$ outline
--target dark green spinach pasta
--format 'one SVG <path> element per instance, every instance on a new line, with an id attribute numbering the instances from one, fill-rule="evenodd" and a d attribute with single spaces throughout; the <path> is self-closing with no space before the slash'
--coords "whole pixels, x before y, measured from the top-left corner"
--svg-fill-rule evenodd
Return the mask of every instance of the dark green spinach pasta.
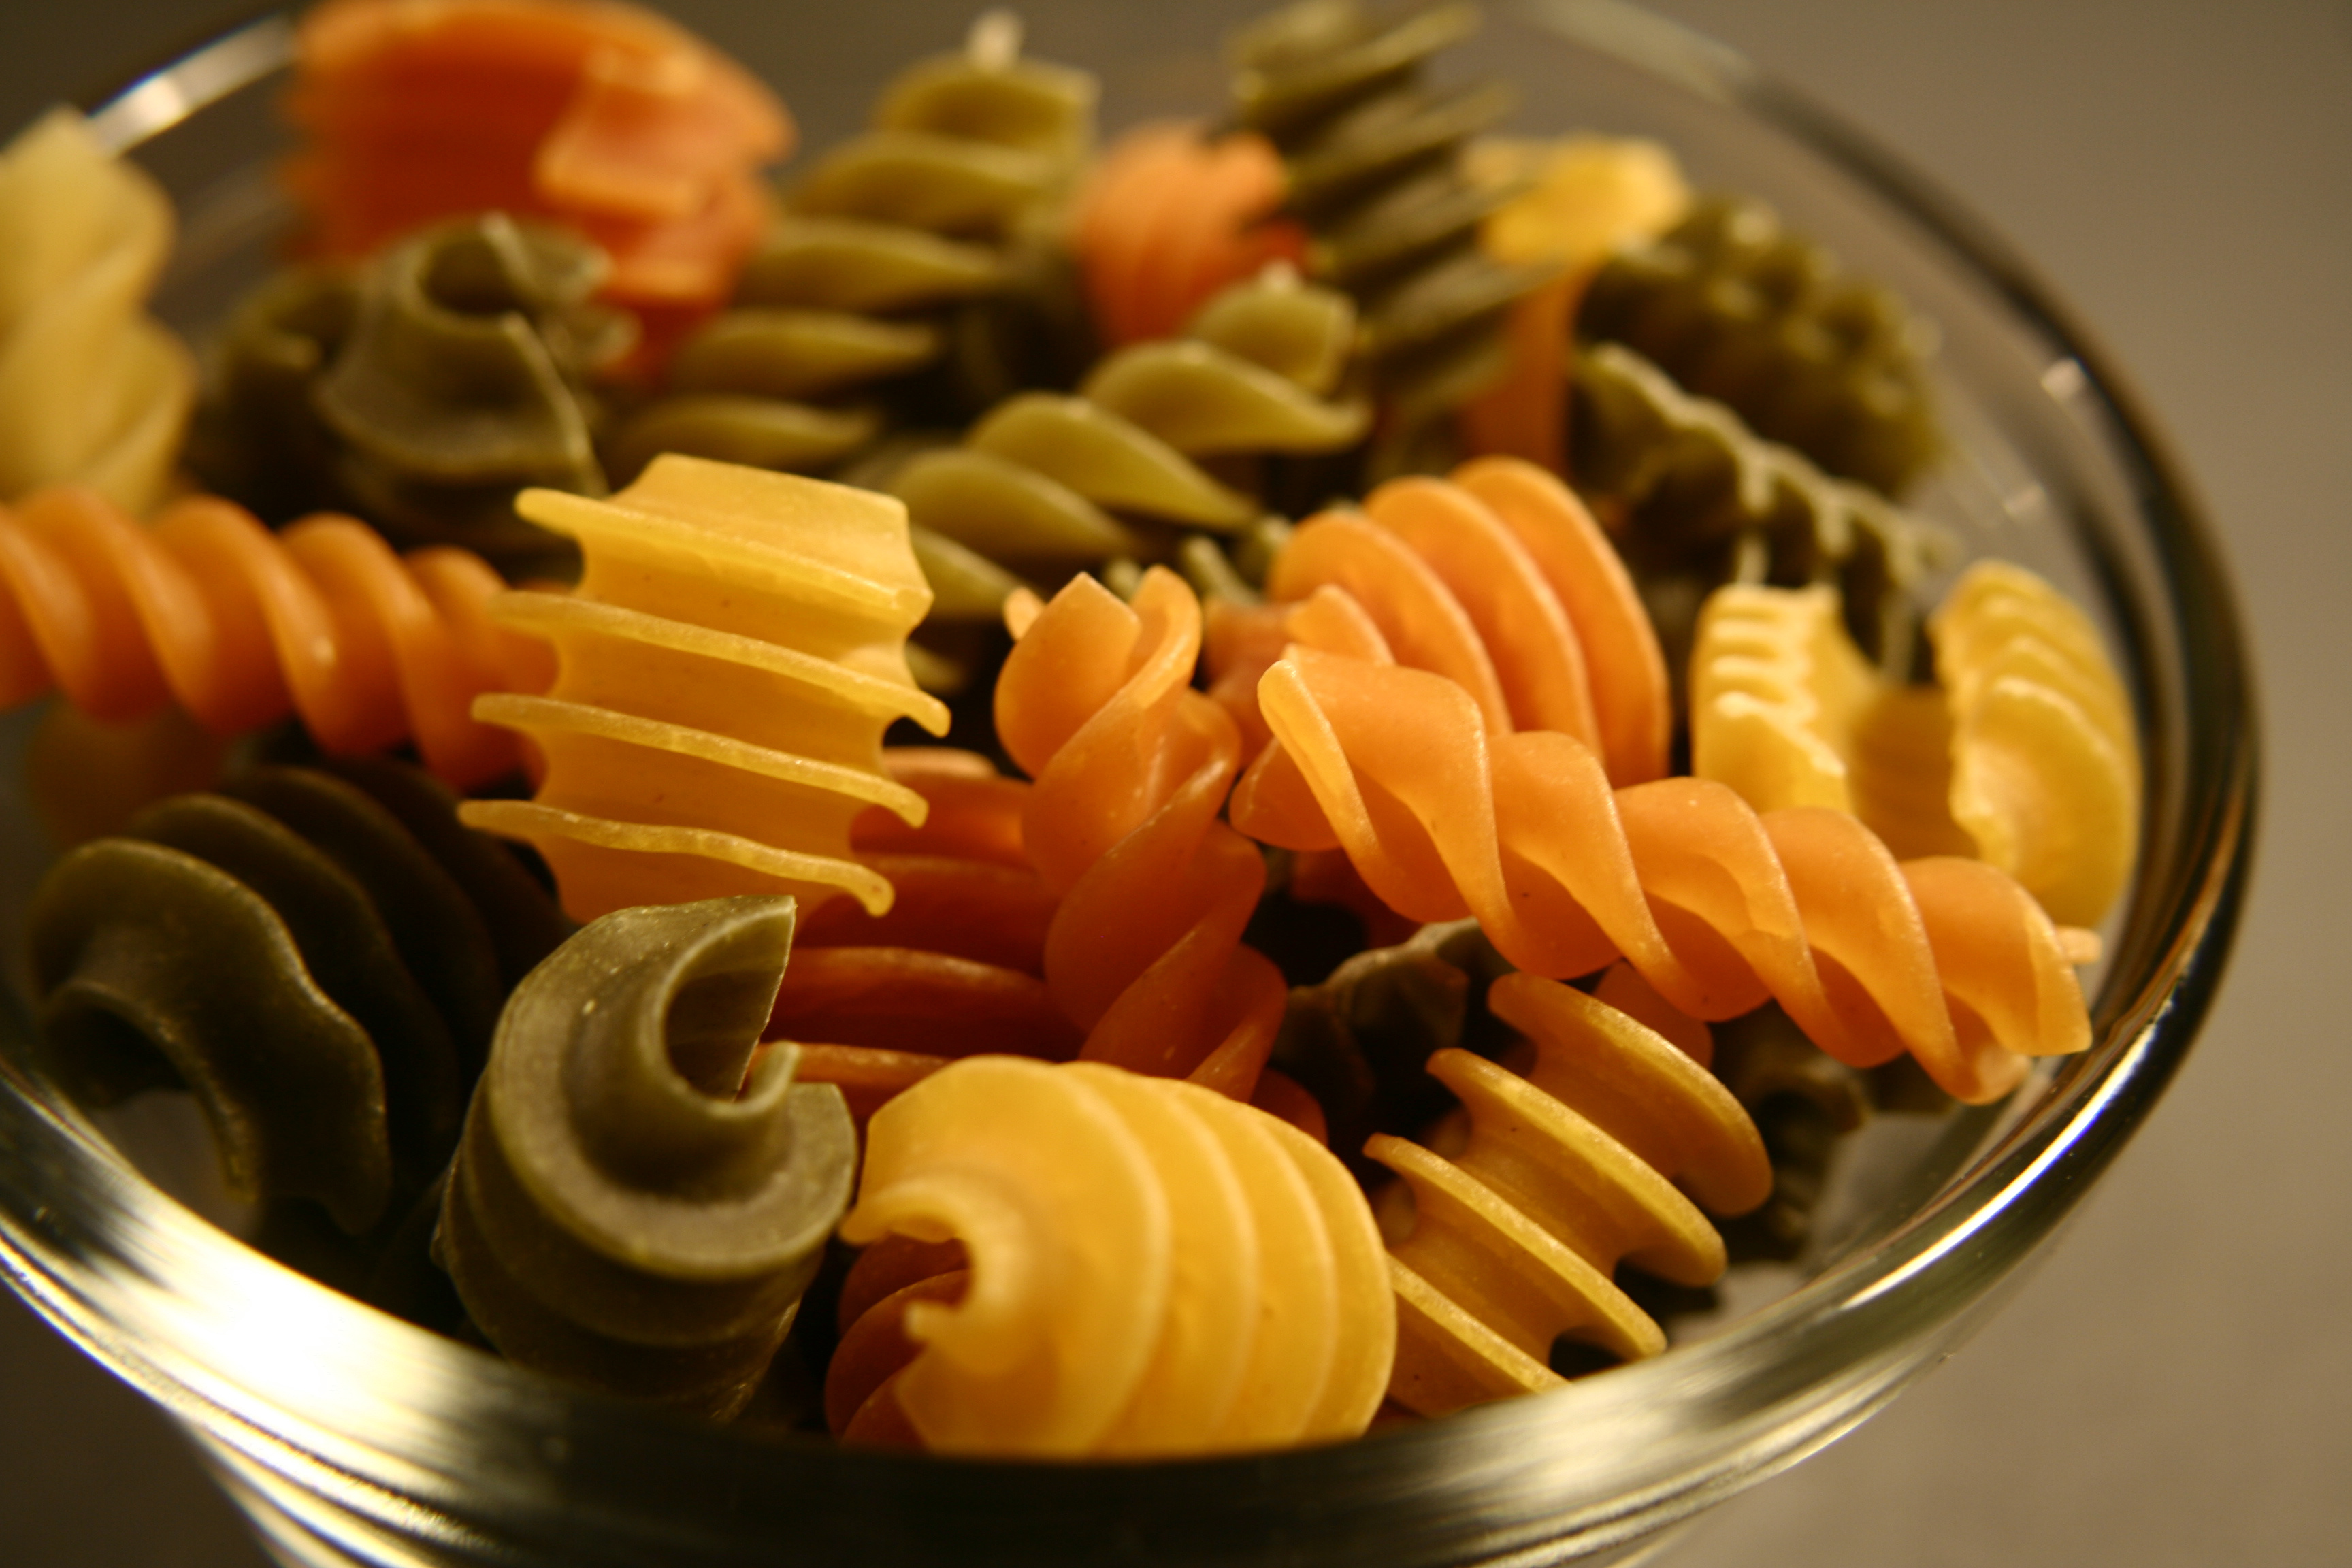
<path id="1" fill-rule="evenodd" d="M 1913 314 L 1891 290 L 1849 275 L 1822 247 L 1785 228 L 1775 213 L 1753 200 L 1718 195 L 1700 201 L 1673 229 L 1648 246 L 1620 251 L 1595 274 L 1581 300 L 1575 331 L 1584 341 L 1622 342 L 1665 370 L 1686 392 L 1729 405 L 1759 437 L 1797 448 L 1826 472 L 1896 495 L 1934 458 L 1943 445 L 1925 374 L 1937 338 L 1932 324 Z"/>
<path id="2" fill-rule="evenodd" d="M 793 1083 L 794 1047 L 755 1049 L 788 958 L 796 909 L 789 896 L 756 895 L 614 911 L 590 923 L 525 979 L 506 1007 L 447 1188 L 437 1246 L 474 1324 L 509 1359 L 572 1382 L 727 1418 L 742 1408 L 787 1331 L 851 1194 L 856 1138 L 838 1088 Z"/>

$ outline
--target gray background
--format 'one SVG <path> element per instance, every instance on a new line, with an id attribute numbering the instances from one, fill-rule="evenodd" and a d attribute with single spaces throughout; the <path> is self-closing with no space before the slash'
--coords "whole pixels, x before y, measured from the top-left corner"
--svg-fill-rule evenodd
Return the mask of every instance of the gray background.
<path id="1" fill-rule="evenodd" d="M 1914 1564 L 2114 1565 L 2352 1563 L 2352 1270 L 2351 1050 L 2340 995 L 2352 935 L 2352 831 L 2340 782 L 2352 773 L 2352 6 L 2342 0 L 1963 0 L 1905 6 L 1854 0 L 1664 0 L 1659 8 L 1734 44 L 1842 111 L 2008 234 L 2094 330 L 2168 430 L 2220 523 L 2256 644 L 2268 731 L 2262 864 L 2229 980 L 2200 1047 L 2159 1113 L 2022 1293 L 1959 1357 L 1835 1447 L 1714 1513 L 1669 1561 L 1682 1568 Z M 0 1307 L 0 1560 L 9 1565 L 255 1565 L 262 1560 L 161 1416 L 47 1333 L 11 1298 Z M 223 8 L 202 0 L 0 1 L 0 131 L 205 31 Z M 904 37 L 887 2 L 789 24 L 786 0 L 703 0 L 688 14 L 720 43 L 757 26 L 857 26 L 872 35 L 874 70 L 942 40 Z M 1149 37 L 1153 13 L 1129 5 L 1101 22 L 1109 39 Z M 813 140 L 841 129 L 795 100 Z"/>

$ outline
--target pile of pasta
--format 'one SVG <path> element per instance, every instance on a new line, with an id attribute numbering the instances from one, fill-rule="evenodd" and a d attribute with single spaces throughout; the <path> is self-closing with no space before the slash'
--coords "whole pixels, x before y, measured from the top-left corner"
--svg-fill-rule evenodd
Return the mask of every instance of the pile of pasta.
<path id="1" fill-rule="evenodd" d="M 1237 37 L 1230 101 L 1105 140 L 1088 74 L 1033 57 L 1007 13 L 883 85 L 868 131 L 764 182 L 793 134 L 775 92 L 660 17 L 605 0 L 328 0 L 306 20 L 289 106 L 304 253 L 207 331 L 193 421 L 183 347 L 144 313 L 171 226 L 161 194 L 61 113 L 0 157 L 0 698 L 42 710 L 27 786 L 64 848 L 26 913 L 45 1068 L 87 1107 L 184 1090 L 211 1127 L 247 1240 L 361 1300 L 563 1380 L 726 1420 L 967 1455 L 1167 1457 L 1337 1441 L 1660 1354 L 1675 1316 L 1743 1258 L 1802 1257 L 1843 1138 L 1873 1115 L 1997 1100 L 2092 1037 L 2079 976 L 2134 868 L 2142 789 L 2131 700 L 2090 616 L 2021 566 L 1969 564 L 1899 492 L 1938 460 L 1930 324 L 1738 194 L 1694 195 L 1665 148 L 1601 136 L 1506 141 L 1496 85 L 1439 86 L 1430 63 L 1478 26 L 1475 7 L 1303 0 Z"/>

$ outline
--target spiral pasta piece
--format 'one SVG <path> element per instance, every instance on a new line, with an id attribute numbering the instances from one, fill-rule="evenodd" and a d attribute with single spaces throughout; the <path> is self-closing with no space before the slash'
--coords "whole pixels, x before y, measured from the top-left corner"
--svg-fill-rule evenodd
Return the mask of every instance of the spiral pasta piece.
<path id="1" fill-rule="evenodd" d="M 315 769 L 264 768 L 230 779 L 221 792 L 174 795 L 139 813 L 122 831 L 74 850 L 45 877 L 27 910 L 47 1058 L 56 1079 L 85 1104 L 111 1105 L 151 1087 L 186 1087 L 206 1115 L 229 1190 L 255 1201 L 312 1200 L 352 1236 L 398 1215 L 446 1165 L 506 990 L 559 939 L 552 909 L 503 849 L 457 827 L 451 800 L 395 763 L 370 763 L 337 775 Z"/>
<path id="2" fill-rule="evenodd" d="M 1605 342 L 1579 350 L 1574 376 L 1570 471 L 1582 492 L 1608 497 L 1629 513 L 1619 538 L 1628 563 L 1647 591 L 1696 583 L 1701 591 L 1731 580 L 1794 587 L 1822 581 L 1838 587 L 1849 630 L 1868 657 L 1894 679 L 1907 679 L 1916 641 L 1916 617 L 1909 595 L 1951 553 L 1952 541 L 1941 530 L 1900 510 L 1866 487 L 1830 479 L 1795 450 L 1758 438 L 1727 406 L 1684 393 L 1662 370 L 1622 344 Z M 1660 595 L 1651 593 L 1654 614 L 1670 650 L 1688 649 L 1688 617 L 1656 614 Z"/>
<path id="3" fill-rule="evenodd" d="M 1243 131 L 1213 136 L 1198 124 L 1161 122 L 1134 128 L 1110 146 L 1091 170 L 1075 205 L 1071 236 L 1097 334 L 1112 349 L 1174 335 L 1202 305 L 1225 288 L 1255 276 L 1275 260 L 1303 263 L 1307 242 L 1297 224 L 1275 218 L 1286 182 L 1280 157 L 1263 137 Z"/>
<path id="4" fill-rule="evenodd" d="M 484 783 L 515 768 L 519 755 L 513 738 L 468 716 L 478 694 L 541 689 L 550 675 L 543 649 L 493 625 L 487 605 L 505 584 L 484 561 L 451 547 L 396 556 L 375 531 L 350 518 L 314 517 L 274 536 L 235 504 L 205 497 L 173 503 L 147 529 L 91 492 L 65 488 L 42 490 L 0 516 L 0 702 L 16 706 L 52 689 L 100 719 L 131 720 L 174 701 L 217 735 L 235 735 L 296 713 L 328 752 L 363 755 L 413 739 L 429 769 L 460 788 Z"/>
<path id="5" fill-rule="evenodd" d="M 1248 25 L 1229 41 L 1234 110 L 1240 124 L 1266 137 L 1283 155 L 1288 182 L 1285 209 L 1309 231 L 1309 273 L 1349 291 L 1364 310 L 1368 358 L 1385 418 L 1371 458 L 1375 477 L 1444 468 L 1458 458 L 1452 417 L 1459 406 L 1500 378 L 1507 362 L 1500 327 L 1511 303 L 1559 271 L 1556 264 L 1504 265 L 1477 244 L 1477 226 L 1499 199 L 1470 177 L 1463 150 L 1514 107 L 1509 89 L 1491 81 L 1448 91 L 1425 88 L 1422 70 L 1430 58 L 1476 31 L 1476 7 L 1459 4 L 1376 13 L 1350 0 L 1302 0 Z"/>
<path id="6" fill-rule="evenodd" d="M 509 1360 L 578 1384 L 727 1418 L 748 1399 L 789 1327 L 856 1180 L 856 1136 L 837 1090 L 797 1082 L 790 1047 L 752 1054 L 790 946 L 794 906 L 789 898 L 758 895 L 613 912 L 590 924 L 534 971 L 507 1004 L 447 1185 L 438 1232 L 441 1251 L 470 1318 Z"/>
<path id="7" fill-rule="evenodd" d="M 919 1348 L 911 1362 L 853 1407 L 890 1401 L 923 1444 L 940 1452 L 1041 1457 L 1160 1456 L 1269 1448 L 1358 1436 L 1377 1409 L 1393 1351 L 1396 1319 L 1370 1212 L 1355 1184 L 1328 1152 L 1274 1118 L 1192 1085 L 1144 1078 L 1094 1062 L 1055 1066 L 989 1056 L 942 1069 L 875 1116 L 857 1203 L 843 1224 L 844 1239 L 867 1243 L 893 1231 L 963 1244 L 971 1266 L 961 1300 L 926 1300 L 904 1310 L 904 1331 Z"/>
<path id="8" fill-rule="evenodd" d="M 1927 383 L 1938 333 L 1885 288 L 1850 276 L 1824 248 L 1785 228 L 1776 213 L 1750 199 L 1717 195 L 1703 199 L 1655 242 L 1620 249 L 1595 276 L 1576 316 L 1576 332 L 1583 340 L 1622 342 L 1664 369 L 1689 394 L 1724 403 L 1761 437 L 1794 447 L 1829 473 L 1895 495 L 1937 456 L 1944 442 Z"/>
<path id="9" fill-rule="evenodd" d="M 1559 730 L 1601 751 L 1612 780 L 1623 786 L 1664 775 L 1673 713 L 1664 661 L 1646 615 L 1617 554 L 1573 494 L 1555 478 L 1517 458 L 1486 458 L 1463 466 L 1448 479 L 1412 477 L 1388 481 L 1366 498 L 1360 513 L 1327 512 L 1300 526 L 1281 547 L 1266 575 L 1267 606 L 1246 616 L 1283 628 L 1278 637 L 1240 625 L 1245 615 L 1224 607 L 1212 666 L 1223 690 L 1255 679 L 1287 641 L 1379 658 L 1447 676 L 1471 693 L 1489 731 Z"/>
<path id="10" fill-rule="evenodd" d="M 0 149 L 0 500 L 13 500 L 42 486 L 68 482 L 87 485 L 132 513 L 144 514 L 161 499 L 187 423 L 196 380 L 194 360 L 177 336 L 144 313 L 144 305 L 173 246 L 173 217 L 169 200 L 150 176 L 104 153 L 74 110 L 59 107 Z"/>
<path id="11" fill-rule="evenodd" d="M 853 823 L 851 843 L 862 862 L 889 879 L 895 894 L 888 911 L 873 916 L 849 900 L 832 900 L 800 927 L 798 957 L 781 985 L 768 1036 L 799 1045 L 801 1080 L 840 1085 L 860 1125 L 887 1099 L 960 1056 L 1011 1052 L 1062 1060 L 1076 1056 L 1082 1039 L 1043 984 L 1045 940 L 1057 902 L 1022 851 L 1022 815 L 1030 788 L 976 754 L 942 748 L 885 748 L 884 769 L 927 803 L 924 821 L 910 826 L 885 810 L 870 809 Z"/>
<path id="12" fill-rule="evenodd" d="M 976 338 L 998 350 L 1052 333 L 990 331 L 990 313 L 1013 312 L 1024 327 L 1039 326 L 1050 259 L 1034 230 L 1072 179 L 1091 140 L 1096 86 L 1090 75 L 1021 56 L 1018 22 L 994 11 L 976 21 L 965 50 L 919 61 L 896 76 L 877 99 L 867 132 L 830 151 L 795 184 L 737 279 L 730 308 L 688 334 L 670 363 L 663 394 L 623 423 L 607 447 L 618 479 L 633 477 L 658 452 L 674 451 L 796 472 L 830 472 L 893 426 L 941 379 L 967 373 L 985 382 L 1005 372 L 961 364 Z M 982 405 L 1013 389 L 986 384 Z"/>
<path id="13" fill-rule="evenodd" d="M 1675 1283 L 1701 1285 L 1718 1278 L 1727 1263 L 1723 1239 L 1698 1209 L 1738 1215 L 1764 1202 L 1773 1179 L 1763 1144 L 1746 1111 L 1702 1067 L 1628 1016 L 1566 985 L 1516 973 L 1495 981 L 1488 1005 L 1533 1041 L 1535 1058 L 1523 1076 L 1456 1048 L 1432 1057 L 1429 1071 L 1460 1097 L 1470 1124 L 1466 1146 L 1449 1160 L 1398 1137 L 1376 1135 L 1367 1152 L 1405 1178 L 1415 1202 L 1410 1232 L 1389 1245 L 1400 1319 L 1391 1398 L 1429 1416 L 1486 1400 L 1555 1387 L 1563 1381 L 1547 1363 L 1559 1337 L 1587 1340 L 1625 1362 L 1663 1350 L 1664 1333 L 1608 1277 L 1622 1259 Z"/>
<path id="14" fill-rule="evenodd" d="M 1951 816 L 1970 834 L 1986 861 L 2016 877 L 2058 921 L 2088 926 L 2103 917 L 2128 879 L 2136 859 L 2140 819 L 2140 767 L 2130 700 L 2093 626 L 2078 607 L 2036 574 L 2008 563 L 1980 562 L 1965 573 L 1930 620 L 1937 676 L 1949 705 L 1952 723 Z"/>
<path id="15" fill-rule="evenodd" d="M 2016 1086 L 2031 1056 L 2080 1051 L 2090 1044 L 2087 1011 L 2071 963 L 2096 948 L 2088 932 L 2061 931 L 2015 880 L 1982 863 L 1934 857 L 1898 865 L 1879 839 L 1848 815 L 1807 806 L 1759 815 L 1725 784 L 1677 777 L 1613 791 L 1591 749 L 1557 731 L 1490 732 L 1469 693 L 1441 676 L 1301 647 L 1267 671 L 1259 700 L 1277 741 L 1235 787 L 1231 815 L 1239 830 L 1295 850 L 1342 847 L 1374 892 L 1410 919 L 1434 921 L 1475 914 L 1504 957 L 1532 974 L 1560 977 L 1590 973 L 1622 956 L 1673 1006 L 1698 1019 L 1725 1019 L 1776 999 L 1811 1039 L 1843 1061 L 1869 1066 L 1907 1051 L 1956 1099 L 1983 1103 Z"/>
<path id="16" fill-rule="evenodd" d="M 613 259 L 604 297 L 635 309 L 690 318 L 721 301 L 768 215 L 758 168 L 790 151 L 795 130 L 779 100 L 744 70 L 663 17 L 628 4 L 571 5 L 553 0 L 333 0 L 304 15 L 288 114 L 309 139 L 286 176 L 307 216 L 306 241 L 319 256 L 356 258 L 442 217 L 494 210 L 573 226 Z"/>
<path id="17" fill-rule="evenodd" d="M 1693 774 L 1726 783 L 1759 812 L 1799 805 L 1857 810 L 1848 760 L 1856 748 L 1856 735 L 1878 699 L 1881 683 L 1843 629 L 1837 594 L 1826 585 L 1788 590 L 1733 583 L 1713 591 L 1700 612 L 1688 679 Z"/>
<path id="18" fill-rule="evenodd" d="M 1154 567 L 1130 607 L 1089 577 L 1076 577 L 1044 608 L 1016 599 L 1011 618 L 1018 639 L 995 688 L 997 727 L 1006 752 L 1034 780 L 1023 817 L 1024 852 L 1060 901 L 1046 938 L 1044 975 L 1067 1016 L 1087 1033 L 1083 1055 L 1154 1075 L 1188 1078 L 1244 1100 L 1254 1091 L 1284 1014 L 1285 986 L 1274 964 L 1240 940 L 1265 883 L 1262 856 L 1218 816 L 1240 762 L 1240 736 L 1223 709 L 1189 685 L 1201 646 L 1199 601 L 1174 574 Z"/>
<path id="19" fill-rule="evenodd" d="M 1555 472 L 1564 469 L 1569 354 L 1578 302 L 1596 270 L 1620 247 L 1654 238 L 1682 216 L 1690 195 L 1671 152 L 1648 140 L 1573 135 L 1544 142 L 1493 138 L 1473 144 L 1468 167 L 1479 184 L 1513 193 L 1480 226 L 1480 242 L 1486 253 L 1507 265 L 1553 261 L 1567 270 L 1513 302 L 1506 325 L 1510 366 L 1502 380 L 1465 406 L 1464 433 L 1474 452 L 1518 456 Z"/>
<path id="20" fill-rule="evenodd" d="M 850 823 L 873 805 L 919 820 L 924 800 L 882 773 L 881 732 L 900 716 L 943 732 L 945 709 L 913 687 L 904 641 L 930 599 L 908 545 L 903 510 L 889 498 L 796 477 L 668 455 L 608 502 L 538 489 L 520 500 L 526 516 L 578 539 L 587 564 L 572 595 L 513 592 L 492 606 L 499 622 L 551 642 L 558 673 L 544 695 L 489 695 L 475 704 L 476 717 L 530 736 L 545 766 L 533 800 L 468 802 L 463 818 L 477 827 L 532 842 L 553 869 L 568 912 L 581 920 L 633 905 L 685 902 L 745 891 L 793 893 L 811 909 L 845 891 L 877 914 L 890 905 L 890 883 L 849 854 Z"/>

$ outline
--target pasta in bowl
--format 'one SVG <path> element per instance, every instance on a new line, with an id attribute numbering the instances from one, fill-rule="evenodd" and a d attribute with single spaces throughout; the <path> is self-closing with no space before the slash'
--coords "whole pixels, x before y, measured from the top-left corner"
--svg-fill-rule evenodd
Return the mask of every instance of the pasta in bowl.
<path id="1" fill-rule="evenodd" d="M 1167 1558 L 1300 1552 L 1433 1562 L 1520 1552 L 1604 1554 L 1843 1429 L 1962 1335 L 2149 1103 L 2178 1058 L 2226 934 L 2246 803 L 2231 628 L 2188 515 L 2140 502 L 2162 466 L 2095 374 L 2062 398 L 2040 376 L 2053 357 L 2092 366 L 2048 312 L 1990 284 L 1996 258 L 1906 189 L 1890 195 L 1785 130 L 1721 80 L 1694 96 L 1619 52 L 1540 30 L 1506 35 L 1545 71 L 1586 84 L 1579 116 L 1665 140 L 1711 179 L 1759 190 L 1931 309 L 1947 339 L 1937 386 L 1952 444 L 1971 460 L 1930 468 L 1911 507 L 1973 549 L 1989 534 L 2089 605 L 2125 661 L 2148 787 L 2140 870 L 2088 979 L 2087 1049 L 2028 1072 L 2024 1088 L 1923 1124 L 1895 1181 L 1830 1197 L 1769 1302 L 1706 1331 L 1686 1313 L 1668 1352 L 1545 1393 L 1301 1453 L 1077 1468 L 871 1453 L 781 1433 L 690 1427 L 605 1396 L 557 1386 L 308 1284 L 201 1226 L 143 1183 L 31 1068 L 9 1110 L 50 1152 L 10 1173 L 8 1237 L 18 1277 L 51 1317 L 184 1413 L 212 1445 L 276 1538 L 301 1554 L 506 1551 L 566 1561 L 595 1552 L 722 1561 L 792 1540 L 814 1555 L 968 1550 L 1087 1557 L 1114 1541 Z M 1573 408 L 1569 430 L 1681 416 L 1654 399 Z M 1800 473 L 1784 487 L 1808 519 L 1868 511 Z M 206 282 L 194 260 L 160 302 L 199 326 Z M 1150 614 L 1154 574 L 1139 570 L 1130 603 Z M 1433 430 L 1416 423 L 1397 448 L 1406 462 Z M 839 902 L 808 911 L 811 921 L 855 921 Z M 205 132 L 210 109 L 154 142 Z M 1628 481 L 1628 509 L 1665 504 Z M 1289 661 L 1311 693 L 1314 659 Z M 1614 386 L 1605 368 L 1570 385 Z M 950 639 L 942 658 L 985 658 Z M 1231 533 L 1205 530 L 1232 563 Z M 1312 1080 L 1306 1056 L 1276 1062 Z"/>

